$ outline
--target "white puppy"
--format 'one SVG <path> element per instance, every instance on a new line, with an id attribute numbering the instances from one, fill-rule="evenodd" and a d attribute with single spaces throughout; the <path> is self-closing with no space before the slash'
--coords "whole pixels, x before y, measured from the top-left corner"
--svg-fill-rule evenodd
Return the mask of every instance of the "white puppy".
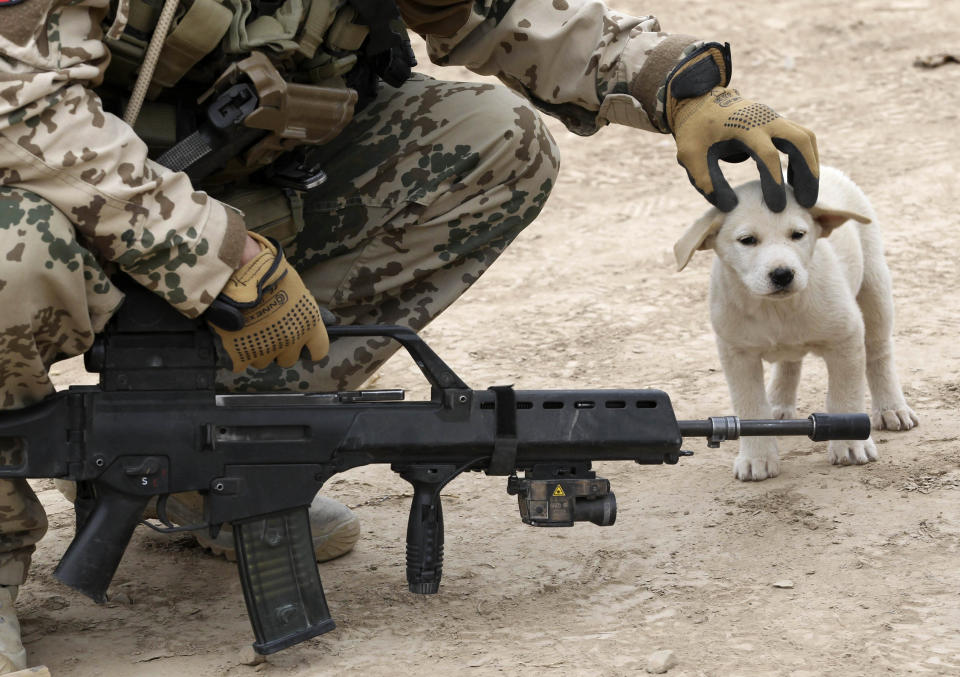
<path id="1" fill-rule="evenodd" d="M 884 260 L 881 236 L 874 211 L 861 189 L 837 169 L 821 167 L 819 202 L 809 210 L 799 207 L 788 188 L 787 208 L 775 214 L 764 205 L 758 180 L 736 188 L 739 205 L 727 215 L 713 207 L 690 227 L 673 248 L 680 271 L 698 249 L 714 249 L 716 254 L 711 274 L 710 309 L 720 356 L 736 414 L 744 419 L 796 418 L 796 396 L 803 356 L 811 352 L 824 358 L 828 372 L 827 413 L 852 413 L 865 411 L 864 372 L 871 392 L 873 427 L 904 431 L 918 424 L 918 417 L 905 402 L 894 366 L 892 343 L 893 304 L 889 271 Z M 762 480 L 780 474 L 780 462 L 775 439 L 768 437 L 743 437 L 734 465 L 734 475 L 741 480 Z M 829 441 L 829 460 L 835 464 L 862 464 L 878 458 L 873 440 Z M 763 360 L 774 364 L 768 395 L 764 388 Z"/>

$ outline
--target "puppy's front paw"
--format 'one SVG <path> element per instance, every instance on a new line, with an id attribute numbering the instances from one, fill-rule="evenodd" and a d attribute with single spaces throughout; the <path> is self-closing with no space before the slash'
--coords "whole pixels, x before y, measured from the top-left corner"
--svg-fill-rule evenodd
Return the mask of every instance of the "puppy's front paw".
<path id="1" fill-rule="evenodd" d="M 915 412 L 905 403 L 895 408 L 874 409 L 871 416 L 873 427 L 878 430 L 884 429 L 894 431 L 910 430 L 919 424 L 919 420 Z"/>
<path id="2" fill-rule="evenodd" d="M 877 460 L 878 452 L 871 437 L 866 440 L 830 440 L 828 447 L 828 456 L 831 463 L 837 465 L 844 465 L 863 464 Z"/>
<path id="3" fill-rule="evenodd" d="M 775 405 L 772 406 L 772 418 L 779 420 L 788 420 L 797 418 L 797 411 L 795 406 L 787 405 Z"/>
<path id="4" fill-rule="evenodd" d="M 780 474 L 780 461 L 775 442 L 771 440 L 761 440 L 772 444 L 764 444 L 763 448 L 746 450 L 742 448 L 735 459 L 733 469 L 735 478 L 745 481 L 758 481 L 775 477 Z"/>

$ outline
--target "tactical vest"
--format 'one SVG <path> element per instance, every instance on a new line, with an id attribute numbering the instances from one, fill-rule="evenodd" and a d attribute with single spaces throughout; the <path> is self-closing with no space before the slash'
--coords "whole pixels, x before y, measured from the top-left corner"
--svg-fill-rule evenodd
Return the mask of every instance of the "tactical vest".
<path id="1" fill-rule="evenodd" d="M 152 158 L 172 169 L 186 172 L 199 187 L 247 212 L 248 227 L 269 232 L 284 196 L 298 222 L 299 194 L 324 180 L 323 168 L 310 166 L 308 148 L 326 143 L 340 133 L 356 112 L 373 98 L 380 79 L 395 87 L 405 81 L 416 62 L 394 0 L 182 0 L 166 37 L 142 107 L 133 128 L 149 147 Z M 98 92 L 108 110 L 120 115 L 134 85 L 164 0 L 120 0 L 105 28 L 112 59 Z"/>

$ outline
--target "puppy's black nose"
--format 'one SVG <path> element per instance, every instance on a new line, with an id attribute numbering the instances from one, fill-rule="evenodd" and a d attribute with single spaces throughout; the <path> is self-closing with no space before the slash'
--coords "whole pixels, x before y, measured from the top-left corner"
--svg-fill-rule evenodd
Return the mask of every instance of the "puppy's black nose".
<path id="1" fill-rule="evenodd" d="M 769 277 L 776 286 L 782 289 L 790 285 L 794 277 L 794 273 L 791 269 L 784 267 L 778 267 L 769 273 Z"/>

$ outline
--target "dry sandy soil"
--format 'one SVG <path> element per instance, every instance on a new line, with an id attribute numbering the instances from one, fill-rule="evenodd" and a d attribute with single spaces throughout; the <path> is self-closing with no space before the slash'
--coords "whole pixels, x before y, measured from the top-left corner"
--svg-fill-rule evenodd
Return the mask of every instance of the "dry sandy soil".
<path id="1" fill-rule="evenodd" d="M 386 468 L 364 468 L 336 477 L 328 492 L 356 509 L 364 526 L 356 551 L 321 568 L 337 630 L 259 662 L 252 660 L 250 630 L 234 565 L 207 555 L 187 537 L 167 537 L 139 529 L 113 583 L 116 601 L 100 607 L 57 583 L 50 574 L 72 534 L 72 511 L 47 482 L 36 482 L 52 520 L 19 606 L 31 662 L 48 664 L 55 675 L 218 675 L 643 674 L 649 654 L 669 648 L 678 660 L 670 675 L 960 675 L 960 321 L 958 277 L 960 174 L 960 64 L 918 69 L 915 58 L 959 50 L 960 2 L 847 0 L 611 1 L 624 12 L 656 14 L 666 30 L 728 40 L 734 45 L 735 85 L 818 132 L 822 161 L 845 169 L 871 196 L 883 222 L 896 299 L 898 368 L 908 400 L 922 418 L 919 429 L 876 434 L 881 460 L 865 467 L 832 467 L 825 446 L 799 437 L 783 441 L 783 474 L 761 483 L 741 483 L 731 476 L 735 442 L 713 450 L 697 439 L 686 442 L 696 456 L 663 468 L 600 463 L 600 473 L 613 481 L 621 509 L 614 527 L 541 530 L 522 525 L 500 479 L 477 475 L 457 479 L 444 492 L 447 527 L 446 569 L 440 595 L 423 598 L 406 592 L 403 561 L 409 487 Z M 583 140 L 550 122 L 564 154 L 561 181 L 542 216 L 458 305 L 423 333 L 434 348 L 474 388 L 513 382 L 518 388 L 659 387 L 670 393 L 680 419 L 732 413 L 707 317 L 708 254 L 698 255 L 684 273 L 675 273 L 670 252 L 674 238 L 707 206 L 688 185 L 669 138 L 610 128 Z M 811 359 L 801 389 L 801 411 L 823 410 L 825 372 Z M 375 385 L 421 387 L 411 362 L 396 359 L 376 379 Z M 75 361 L 57 365 L 59 384 L 91 382 Z M 425 69 L 452 78 L 470 77 L 460 69 Z M 748 167 L 735 167 L 734 178 L 750 178 Z"/>

